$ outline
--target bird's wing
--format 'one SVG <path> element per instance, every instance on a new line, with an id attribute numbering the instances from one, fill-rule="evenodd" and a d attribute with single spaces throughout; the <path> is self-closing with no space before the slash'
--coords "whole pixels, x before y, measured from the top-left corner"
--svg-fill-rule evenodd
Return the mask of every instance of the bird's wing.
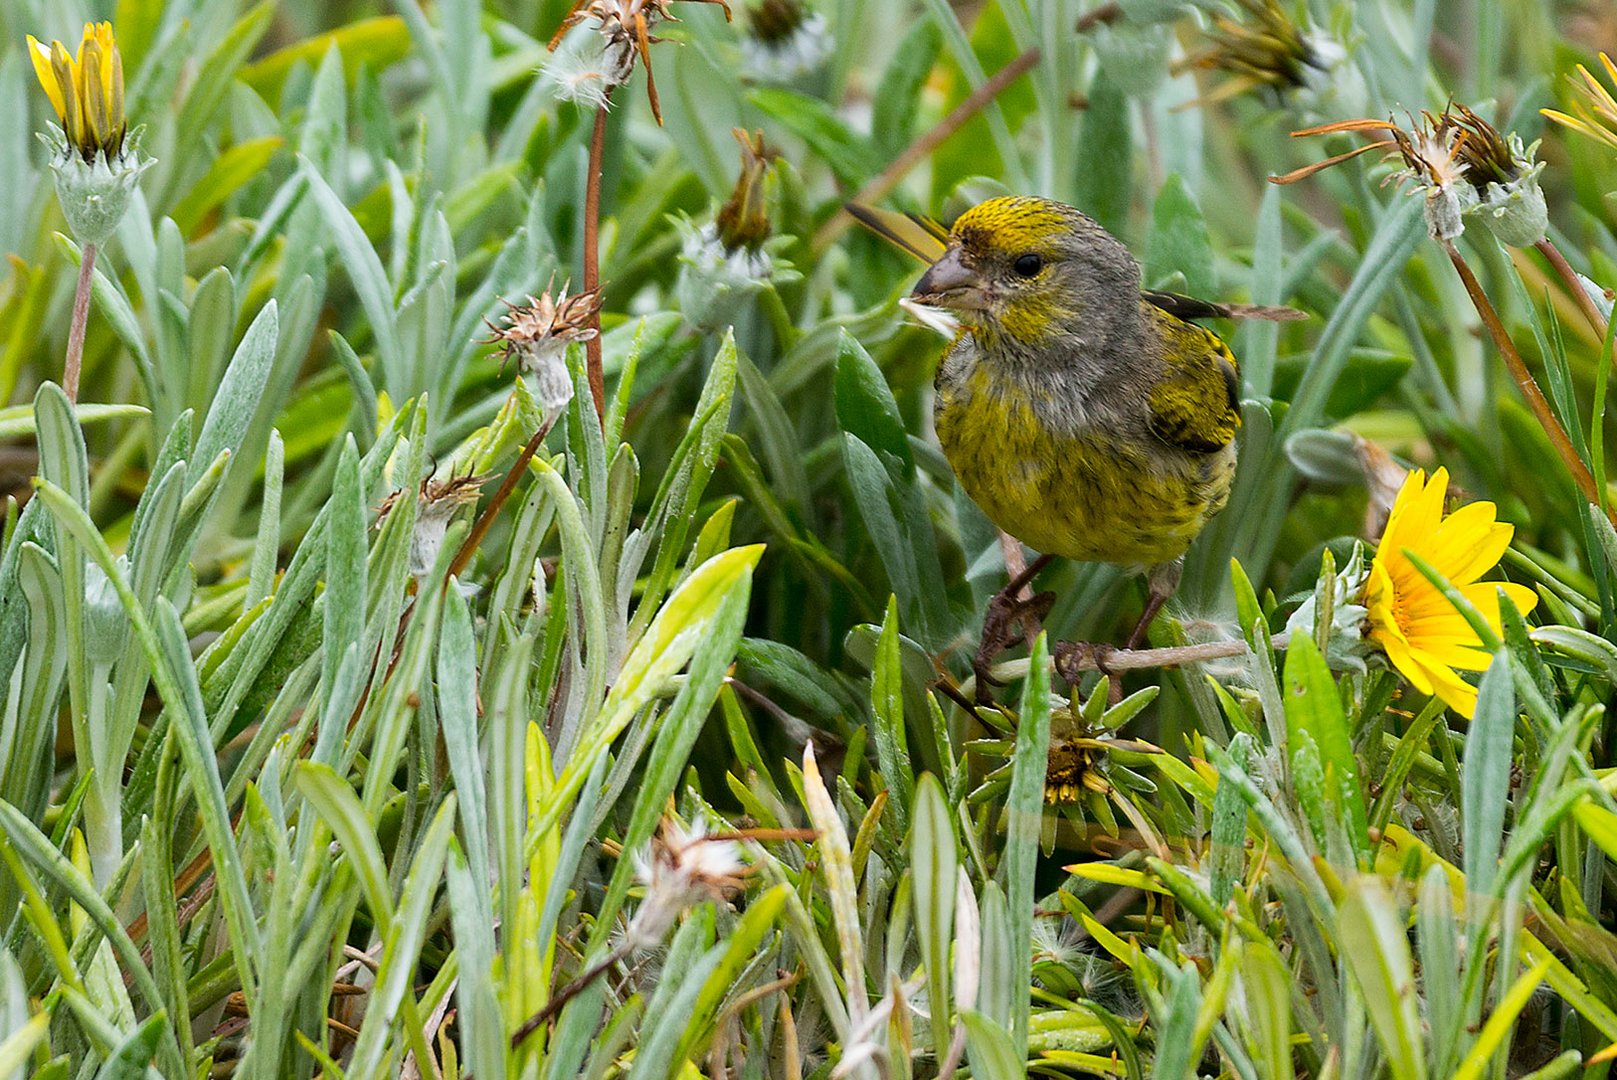
<path id="1" fill-rule="evenodd" d="M 1154 319 L 1163 338 L 1163 375 L 1148 396 L 1150 430 L 1163 442 L 1185 450 L 1206 453 L 1217 452 L 1231 442 L 1240 423 L 1239 403 L 1240 381 L 1234 356 L 1221 339 L 1210 331 L 1163 312 Z"/>
<path id="2" fill-rule="evenodd" d="M 897 212 L 850 201 L 845 207 L 850 216 L 872 232 L 929 265 L 941 258 L 947 249 L 949 232 L 938 222 L 923 215 Z"/>
<path id="3" fill-rule="evenodd" d="M 1169 292 L 1142 290 L 1142 297 L 1150 304 L 1180 319 L 1187 320 L 1207 318 L 1254 319 L 1273 321 L 1292 321 L 1307 318 L 1306 313 L 1292 308 L 1210 302 Z"/>

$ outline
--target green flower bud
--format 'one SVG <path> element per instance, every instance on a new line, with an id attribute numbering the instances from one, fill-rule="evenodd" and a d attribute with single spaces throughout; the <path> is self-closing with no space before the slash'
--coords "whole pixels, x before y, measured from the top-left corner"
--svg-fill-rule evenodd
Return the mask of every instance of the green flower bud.
<path id="1" fill-rule="evenodd" d="M 142 159 L 132 144 L 113 160 L 99 153 L 89 162 L 64 144 L 47 139 L 59 151 L 50 160 L 56 193 L 64 215 L 75 238 L 81 245 L 100 244 L 113 234 L 126 212 L 141 173 L 155 162 L 149 158 Z"/>

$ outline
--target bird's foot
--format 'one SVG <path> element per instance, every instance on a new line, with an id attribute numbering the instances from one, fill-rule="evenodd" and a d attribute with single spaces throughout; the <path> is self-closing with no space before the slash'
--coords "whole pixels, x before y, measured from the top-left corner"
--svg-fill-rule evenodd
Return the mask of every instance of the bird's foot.
<path id="1" fill-rule="evenodd" d="M 1108 706 L 1115 705 L 1122 700 L 1122 685 L 1120 673 L 1111 670 L 1107 662 L 1119 650 L 1108 644 L 1100 643 L 1064 641 L 1054 643 L 1052 656 L 1056 673 L 1075 691 L 1084 673 L 1090 670 L 1097 671 L 1107 678 Z"/>
<path id="2" fill-rule="evenodd" d="M 980 645 L 973 659 L 972 668 L 975 678 L 975 693 L 977 705 L 989 703 L 991 687 L 1004 685 L 990 673 L 993 662 L 1004 649 L 1019 636 L 1031 636 L 1049 613 L 1055 599 L 1054 592 L 1043 592 L 1024 600 L 1019 598 L 1007 587 L 992 599 L 985 614 Z M 1022 634 L 1015 633 L 1019 623 Z M 1019 590 L 1020 582 L 1012 582 Z"/>

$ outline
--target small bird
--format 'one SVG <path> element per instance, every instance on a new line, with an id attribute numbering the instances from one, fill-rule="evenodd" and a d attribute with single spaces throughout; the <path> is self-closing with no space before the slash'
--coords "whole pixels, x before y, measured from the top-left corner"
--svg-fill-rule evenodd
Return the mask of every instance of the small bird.
<path id="1" fill-rule="evenodd" d="M 1127 248 L 1090 217 L 1065 204 L 1037 197 L 999 197 L 963 212 L 949 231 L 931 220 L 850 204 L 849 211 L 859 222 L 930 264 L 911 294 L 913 302 L 950 311 L 960 324 L 935 377 L 935 424 L 940 443 L 962 487 L 995 525 L 1041 555 L 991 601 L 974 665 L 979 699 L 986 697 L 989 668 L 1017 622 L 1044 618 L 1054 595 L 1018 600 L 1022 588 L 1054 557 L 1115 564 L 1146 574 L 1149 597 L 1126 646 L 1134 649 L 1178 583 L 1184 552 L 1228 500 L 1235 472 L 1240 384 L 1235 358 L 1219 336 L 1189 320 L 1213 317 L 1287 319 L 1304 317 L 1293 309 L 1217 304 L 1142 288 L 1140 266 Z M 1063 643 L 1056 656 L 1069 662 L 1089 646 Z"/>

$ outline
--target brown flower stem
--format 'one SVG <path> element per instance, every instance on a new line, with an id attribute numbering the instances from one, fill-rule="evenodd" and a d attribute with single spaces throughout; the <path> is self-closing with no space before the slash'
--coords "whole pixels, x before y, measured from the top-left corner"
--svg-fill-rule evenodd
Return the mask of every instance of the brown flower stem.
<path id="1" fill-rule="evenodd" d="M 1608 330 L 1606 318 L 1600 313 L 1582 280 L 1552 241 L 1547 236 L 1534 245 L 1562 280 L 1598 338 L 1603 343 Z"/>
<path id="2" fill-rule="evenodd" d="M 97 247 L 94 243 L 87 243 L 82 248 L 65 362 L 63 388 L 70 402 L 77 404 L 81 368 Z"/>
<path id="3" fill-rule="evenodd" d="M 512 1049 L 517 1049 L 525 1039 L 557 1013 L 569 1001 L 576 996 L 612 967 L 627 957 L 632 952 L 627 943 L 623 943 L 609 953 L 606 957 L 564 986 L 537 1012 L 526 1020 L 511 1036 L 510 1043 Z"/>
<path id="4" fill-rule="evenodd" d="M 1463 283 L 1484 325 L 1528 405 L 1586 501 L 1598 507 L 1602 502 L 1592 474 L 1580 457 L 1526 364 L 1512 342 L 1496 310 L 1482 289 L 1473 271 L 1450 240 L 1441 240 L 1443 245 Z M 1608 516 L 1617 526 L 1617 514 L 1608 508 Z"/>
<path id="5" fill-rule="evenodd" d="M 1098 25 L 1111 23 L 1122 17 L 1123 10 L 1120 4 L 1115 2 L 1108 2 L 1101 5 L 1080 16 L 1075 25 L 1075 33 L 1084 34 Z"/>
<path id="6" fill-rule="evenodd" d="M 523 448 L 499 487 L 471 529 L 454 557 L 445 580 L 463 572 L 471 557 L 492 526 L 504 504 L 510 497 L 535 454 L 554 425 L 555 417 L 550 417 L 538 429 Z"/>
<path id="7" fill-rule="evenodd" d="M 601 174 L 607 116 L 612 88 L 608 87 L 604 92 L 605 99 L 597 108 L 590 144 L 583 226 L 583 265 L 584 293 L 592 293 L 599 289 L 599 230 Z M 585 342 L 588 380 L 598 419 L 605 430 L 605 395 L 599 313 L 598 309 L 591 314 L 589 327 L 598 332 Z"/>
<path id="8" fill-rule="evenodd" d="M 1019 55 L 983 83 L 933 127 L 920 136 L 877 176 L 865 184 L 850 201 L 869 204 L 878 201 L 894 189 L 912 169 L 1018 78 L 1039 62 L 1042 53 L 1036 46 Z M 829 247 L 854 222 L 846 210 L 840 209 L 817 231 L 811 242 L 812 251 L 817 254 Z"/>

